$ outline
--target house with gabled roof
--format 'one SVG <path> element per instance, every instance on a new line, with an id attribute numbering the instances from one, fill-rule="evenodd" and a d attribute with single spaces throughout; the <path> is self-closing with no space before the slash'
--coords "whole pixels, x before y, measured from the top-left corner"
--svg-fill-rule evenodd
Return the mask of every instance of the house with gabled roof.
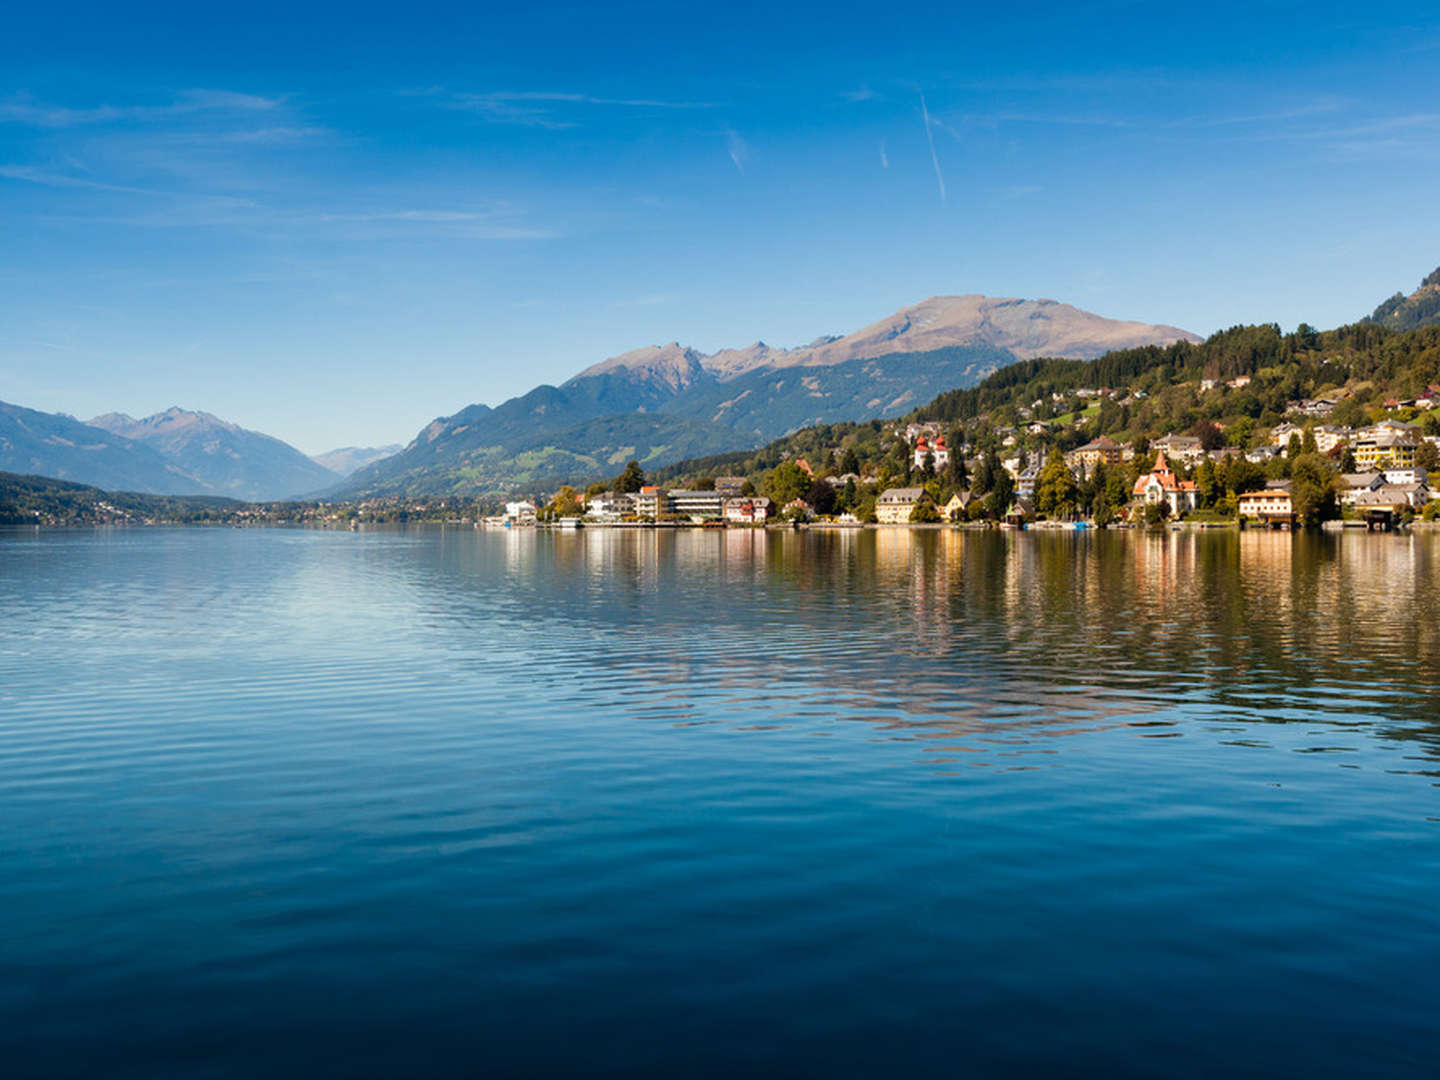
<path id="1" fill-rule="evenodd" d="M 1164 450 L 1159 450 L 1152 471 L 1139 477 L 1133 489 L 1133 497 L 1144 505 L 1166 504 L 1172 516 L 1178 516 L 1198 508 L 1199 500 L 1198 487 L 1194 481 L 1181 480 L 1169 466 Z"/>

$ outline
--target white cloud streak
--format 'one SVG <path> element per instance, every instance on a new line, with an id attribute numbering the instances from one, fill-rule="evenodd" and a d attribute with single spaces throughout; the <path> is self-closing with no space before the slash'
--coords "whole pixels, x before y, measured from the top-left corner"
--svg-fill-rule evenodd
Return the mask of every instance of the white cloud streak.
<path id="1" fill-rule="evenodd" d="M 282 104 L 282 99 L 226 91 L 206 90 L 189 90 L 180 94 L 170 104 L 155 106 L 121 106 L 103 105 L 85 108 L 75 108 L 42 102 L 26 94 L 17 95 L 0 102 L 0 121 L 47 128 L 60 128 L 130 121 L 155 121 L 208 111 L 243 112 L 249 113 L 273 110 Z"/>
<path id="2" fill-rule="evenodd" d="M 739 172 L 743 175 L 745 171 L 745 165 L 750 153 L 749 146 L 741 136 L 733 130 L 726 131 L 727 150 L 729 157 Z"/>
<path id="3" fill-rule="evenodd" d="M 557 109 L 569 106 L 605 107 L 638 110 L 703 110 L 715 107 L 712 103 L 671 101 L 641 97 L 633 98 L 608 97 L 561 91 L 502 91 L 483 93 L 453 93 L 436 89 L 423 93 L 443 95 L 443 107 L 473 113 L 493 123 L 533 127 L 552 130 L 562 130 L 580 126 L 578 121 L 556 113 Z"/>
<path id="4" fill-rule="evenodd" d="M 942 202 L 947 201 L 947 196 L 945 183 L 934 142 L 931 119 L 923 93 L 920 93 L 920 100 L 925 131 L 939 190 L 939 194 Z"/>

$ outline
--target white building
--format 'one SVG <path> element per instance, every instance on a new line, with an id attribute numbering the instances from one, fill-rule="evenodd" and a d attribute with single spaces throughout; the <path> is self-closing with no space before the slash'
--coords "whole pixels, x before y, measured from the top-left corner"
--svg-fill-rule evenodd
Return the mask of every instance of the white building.
<path id="1" fill-rule="evenodd" d="M 923 467 L 927 457 L 930 458 L 933 470 L 938 472 L 948 467 L 950 460 L 950 453 L 943 435 L 932 438 L 922 435 L 915 442 L 913 450 L 913 467 L 919 469 Z"/>
<path id="2" fill-rule="evenodd" d="M 634 514 L 634 500 L 629 494 L 605 492 L 591 497 L 587 504 L 587 516 L 598 521 L 619 521 Z"/>
<path id="3" fill-rule="evenodd" d="M 772 501 L 765 497 L 732 497 L 727 500 L 724 506 L 724 517 L 727 522 L 738 524 L 763 524 L 773 513 Z"/>
<path id="4" fill-rule="evenodd" d="M 718 520 L 723 517 L 727 494 L 717 490 L 706 491 L 692 490 L 674 490 L 668 493 L 671 512 L 679 516 L 697 520 Z"/>
<path id="5" fill-rule="evenodd" d="M 1347 427 L 1325 425 L 1316 427 L 1313 432 L 1319 452 L 1327 454 L 1338 447 L 1349 442 L 1354 436 L 1354 430 Z"/>
<path id="6" fill-rule="evenodd" d="M 1382 473 L 1385 483 L 1399 485 L 1421 484 L 1428 485 L 1428 475 L 1425 470 L 1417 467 L 1408 467 L 1404 468 L 1385 468 Z"/>
<path id="7" fill-rule="evenodd" d="M 537 518 L 537 507 L 530 501 L 520 500 L 505 503 L 505 520 L 512 525 L 535 525 Z"/>

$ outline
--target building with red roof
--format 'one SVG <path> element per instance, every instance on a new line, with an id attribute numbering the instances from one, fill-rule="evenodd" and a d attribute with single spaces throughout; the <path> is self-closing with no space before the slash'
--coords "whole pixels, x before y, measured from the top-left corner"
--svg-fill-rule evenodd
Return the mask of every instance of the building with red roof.
<path id="1" fill-rule="evenodd" d="M 1154 468 L 1150 473 L 1142 475 L 1136 482 L 1132 493 L 1136 500 L 1146 505 L 1166 504 L 1171 515 L 1177 517 L 1184 513 L 1198 508 L 1199 498 L 1198 486 L 1195 482 L 1179 479 L 1170 467 L 1163 450 L 1157 452 Z"/>

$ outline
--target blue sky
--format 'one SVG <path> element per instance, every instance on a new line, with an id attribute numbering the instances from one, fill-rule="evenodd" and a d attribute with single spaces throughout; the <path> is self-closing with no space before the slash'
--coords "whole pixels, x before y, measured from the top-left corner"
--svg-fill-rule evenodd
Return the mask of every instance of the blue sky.
<path id="1" fill-rule="evenodd" d="M 842 4 L 606 5 L 244 4 L 29 5 L 16 0 L 0 30 L 0 400 L 85 416 L 114 409 L 142 415 L 174 404 L 204 409 L 318 452 L 336 445 L 407 441 L 425 421 L 479 400 L 493 404 L 627 348 L 676 339 L 706 350 L 760 340 L 786 346 L 861 326 L 930 295 L 969 292 L 1059 299 L 1111 316 L 1172 323 L 1203 333 L 1239 322 L 1342 324 L 1440 265 L 1440 15 L 1419 4 L 1294 2 L 975 5 Z"/>

